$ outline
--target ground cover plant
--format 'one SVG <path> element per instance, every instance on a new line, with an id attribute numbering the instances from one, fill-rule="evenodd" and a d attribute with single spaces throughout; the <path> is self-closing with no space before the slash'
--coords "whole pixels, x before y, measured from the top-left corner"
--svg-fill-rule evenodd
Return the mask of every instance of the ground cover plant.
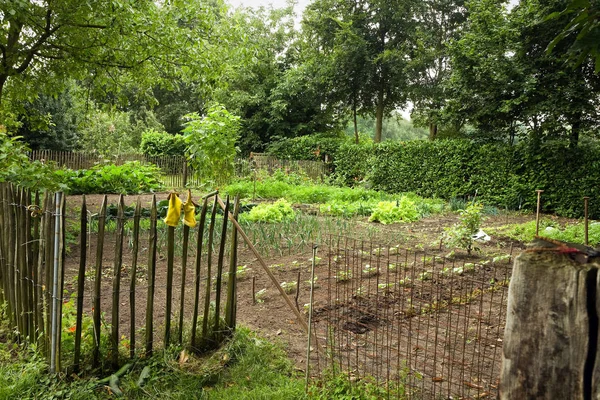
<path id="1" fill-rule="evenodd" d="M 122 165 L 118 166 L 110 164 L 102 165 L 98 165 L 86 170 L 57 170 L 56 175 L 57 179 L 65 185 L 68 194 L 108 194 L 112 193 L 123 194 L 131 194 L 146 193 L 159 191 L 164 187 L 159 179 L 161 172 L 159 168 L 150 164 L 145 164 L 135 161 L 133 162 L 127 162 Z"/>

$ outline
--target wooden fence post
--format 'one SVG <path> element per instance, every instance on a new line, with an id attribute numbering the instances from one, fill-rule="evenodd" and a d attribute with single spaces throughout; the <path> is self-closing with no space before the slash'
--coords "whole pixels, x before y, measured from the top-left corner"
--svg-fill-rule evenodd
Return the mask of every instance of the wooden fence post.
<path id="1" fill-rule="evenodd" d="M 600 308 L 600 300 L 597 295 L 599 262 L 587 260 L 583 253 L 570 253 L 575 258 L 582 258 L 581 262 L 575 261 L 555 248 L 550 251 L 526 252 L 517 257 L 514 265 L 508 297 L 507 319 L 503 347 L 503 361 L 500 383 L 500 399 L 583 399 L 596 398 L 600 393 L 600 363 L 598 351 L 598 315 Z"/>

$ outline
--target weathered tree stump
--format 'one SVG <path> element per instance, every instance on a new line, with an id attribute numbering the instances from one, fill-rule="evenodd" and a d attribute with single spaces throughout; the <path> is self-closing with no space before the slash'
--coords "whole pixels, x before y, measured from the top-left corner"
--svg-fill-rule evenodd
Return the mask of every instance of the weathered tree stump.
<path id="1" fill-rule="evenodd" d="M 503 361 L 500 386 L 500 399 L 584 399 L 599 398 L 600 361 L 598 357 L 598 316 L 600 305 L 598 298 L 598 261 L 577 262 L 558 251 L 526 252 L 516 258 L 508 296 L 508 307 L 503 349 Z"/>

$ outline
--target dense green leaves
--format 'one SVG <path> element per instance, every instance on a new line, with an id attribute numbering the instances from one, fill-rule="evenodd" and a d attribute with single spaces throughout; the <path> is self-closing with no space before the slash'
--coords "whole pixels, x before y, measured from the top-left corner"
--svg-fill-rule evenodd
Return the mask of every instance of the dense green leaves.
<path id="1" fill-rule="evenodd" d="M 210 181 L 224 181 L 233 175 L 236 150 L 235 144 L 239 137 L 240 127 L 240 118 L 228 112 L 223 105 L 216 104 L 209 108 L 205 116 L 201 117 L 197 114 L 190 114 L 186 116 L 188 121 L 184 130 L 185 138 L 190 165 L 199 176 Z"/>
<path id="2" fill-rule="evenodd" d="M 185 137 L 182 135 L 173 135 L 165 132 L 161 132 L 153 130 L 148 130 L 142 134 L 142 138 L 140 146 L 140 149 L 143 154 L 151 156 L 170 155 L 184 155 L 186 148 Z"/>
<path id="3" fill-rule="evenodd" d="M 545 190 L 542 206 L 545 211 L 572 217 L 581 216 L 583 212 L 583 196 L 600 197 L 600 188 L 597 184 L 600 179 L 600 148 L 596 145 L 570 149 L 567 142 L 549 142 L 537 148 L 524 143 L 517 146 L 498 144 L 481 145 L 463 140 L 442 140 L 433 142 L 416 141 L 401 143 L 384 143 L 370 147 L 347 145 L 340 149 L 335 161 L 337 180 L 348 184 L 365 184 L 374 189 L 395 193 L 414 192 L 421 196 L 448 199 L 459 197 L 477 198 L 494 205 L 511 209 L 535 209 L 537 189 Z M 590 205 L 591 216 L 600 217 L 600 204 L 594 203 Z"/>

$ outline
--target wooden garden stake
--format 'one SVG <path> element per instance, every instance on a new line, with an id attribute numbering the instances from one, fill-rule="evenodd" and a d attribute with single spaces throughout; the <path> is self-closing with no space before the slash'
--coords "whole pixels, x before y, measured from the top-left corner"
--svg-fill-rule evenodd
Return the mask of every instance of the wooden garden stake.
<path id="1" fill-rule="evenodd" d="M 167 247 L 167 265 L 166 300 L 165 323 L 165 334 L 164 339 L 166 348 L 168 347 L 170 340 L 171 319 L 172 297 L 172 285 L 173 281 L 174 259 L 174 239 L 175 227 L 171 226 L 168 226 Z"/>
<path id="2" fill-rule="evenodd" d="M 113 281 L 111 331 L 112 352 L 111 353 L 112 359 L 111 361 L 113 369 L 118 367 L 119 339 L 119 333 L 120 287 L 122 263 L 124 227 L 124 202 L 123 195 L 120 195 L 119 200 L 117 218 L 115 252 L 115 256 L 113 268 Z"/>
<path id="3" fill-rule="evenodd" d="M 183 231 L 183 240 L 181 276 L 181 290 L 180 303 L 179 318 L 178 343 L 182 345 L 183 337 L 184 308 L 185 295 L 186 276 L 189 236 L 190 227 L 184 224 Z"/>
<path id="4" fill-rule="evenodd" d="M 299 301 L 299 299 L 301 280 L 301 271 L 298 271 L 297 278 L 296 292 L 295 299 L 295 304 L 297 309 L 300 310 L 298 299 Z"/>
<path id="5" fill-rule="evenodd" d="M 52 300 L 51 344 L 50 353 L 50 373 L 56 373 L 57 367 L 56 363 L 57 359 L 58 337 L 59 324 L 58 317 L 58 306 L 59 300 L 58 295 L 59 285 L 58 281 L 59 277 L 59 269 L 61 249 L 60 249 L 63 225 L 62 224 L 61 207 L 62 193 L 55 193 L 55 208 L 56 212 L 55 219 L 56 221 L 54 235 L 55 236 L 54 243 L 53 281 Z"/>
<path id="6" fill-rule="evenodd" d="M 101 303 L 100 299 L 101 293 L 102 263 L 105 226 L 107 203 L 107 197 L 105 194 L 102 204 L 98 220 L 98 230 L 96 254 L 96 264 L 94 294 L 93 318 L 94 328 L 94 347 L 92 368 L 99 366 L 100 346 L 101 318 Z"/>
<path id="7" fill-rule="evenodd" d="M 254 275 L 252 278 L 252 295 L 253 303 L 254 305 L 258 302 L 256 302 L 256 297 L 255 284 L 256 278 Z"/>
<path id="8" fill-rule="evenodd" d="M 311 345 L 312 323 L 313 306 L 314 284 L 314 274 L 316 262 L 316 257 L 318 245 L 317 247 L 316 243 L 313 247 L 313 253 L 311 269 L 310 287 L 309 310 L 308 326 L 307 345 L 307 354 L 305 384 L 305 388 L 308 392 L 308 388 L 310 369 L 310 361 Z"/>
<path id="9" fill-rule="evenodd" d="M 135 337 L 135 324 L 136 308 L 135 295 L 137 275 L 137 268 L 139 245 L 139 236 L 141 212 L 141 201 L 139 196 L 136 203 L 136 207 L 134 215 L 132 262 L 130 278 L 130 294 L 129 298 L 130 302 L 130 358 L 135 357 L 135 348 L 136 344 Z"/>
<path id="10" fill-rule="evenodd" d="M 208 242 L 207 269 L 206 288 L 204 310 L 203 324 L 202 329 L 202 340 L 204 344 L 206 340 L 208 333 L 208 323 L 210 311 L 210 302 L 211 280 L 212 255 L 213 239 L 215 220 L 218 197 L 218 195 L 215 195 L 215 199 L 213 205 L 211 213 L 211 218 L 209 224 Z"/>
<path id="11" fill-rule="evenodd" d="M 86 198 L 83 194 L 80 219 L 80 236 L 81 240 L 80 249 L 80 261 L 77 282 L 77 300 L 76 325 L 74 351 L 74 369 L 75 373 L 79 373 L 80 365 L 81 339 L 82 331 L 83 305 L 85 282 L 85 275 L 87 251 L 87 237 L 86 233 L 87 229 L 87 213 Z"/>
<path id="12" fill-rule="evenodd" d="M 227 222 L 228 218 L 224 217 L 229 214 L 229 197 L 227 195 L 222 228 L 220 240 L 220 244 L 218 256 L 216 281 L 215 296 L 215 317 L 213 333 L 216 343 L 220 343 L 220 306 L 222 277 L 225 247 L 227 239 Z"/>
<path id="13" fill-rule="evenodd" d="M 192 321 L 191 344 L 192 349 L 196 347 L 195 341 L 196 337 L 198 313 L 199 307 L 200 285 L 201 262 L 203 243 L 203 239 L 208 203 L 208 198 L 204 198 L 203 205 L 201 210 L 198 233 L 196 254 L 195 273 L 195 281 L 194 304 L 194 309 Z"/>
<path id="14" fill-rule="evenodd" d="M 541 193 L 545 192 L 542 190 L 537 190 L 537 202 L 536 221 L 536 236 L 540 235 L 539 234 L 539 225 L 540 215 L 541 197 Z"/>
<path id="15" fill-rule="evenodd" d="M 230 252 L 229 269 L 227 289 L 228 289 L 225 313 L 226 323 L 227 327 L 232 331 L 236 328 L 237 295 L 237 252 L 238 238 L 237 231 L 234 227 L 231 232 L 231 243 Z M 234 206 L 233 217 L 237 220 L 239 209 L 239 202 L 240 198 L 238 194 L 234 201 Z"/>
<path id="16" fill-rule="evenodd" d="M 149 240 L 148 269 L 148 286 L 146 314 L 146 343 L 145 347 L 146 355 L 151 356 L 153 349 L 153 317 L 154 295 L 156 272 L 157 244 L 157 210 L 156 195 L 153 195 L 151 208 Z"/>
<path id="17" fill-rule="evenodd" d="M 584 197 L 584 242 L 586 246 L 589 244 L 589 226 L 588 213 L 589 197 L 585 196 L 587 197 Z"/>

